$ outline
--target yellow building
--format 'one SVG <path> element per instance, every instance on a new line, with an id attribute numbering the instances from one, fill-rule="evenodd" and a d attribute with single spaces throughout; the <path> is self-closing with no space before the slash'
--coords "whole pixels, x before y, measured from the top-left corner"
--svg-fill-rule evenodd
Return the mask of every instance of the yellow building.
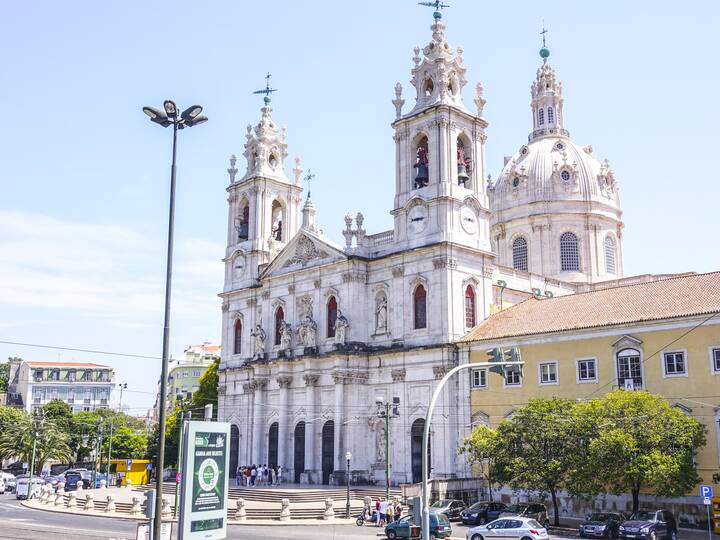
<path id="1" fill-rule="evenodd" d="M 698 452 L 699 473 L 707 484 L 720 469 L 720 272 L 692 275 L 553 298 L 531 298 L 491 316 L 469 333 L 463 340 L 463 348 L 471 363 L 488 361 L 487 349 L 517 347 L 525 364 L 522 374 L 512 371 L 501 376 L 483 369 L 473 370 L 471 376 L 471 402 L 472 424 L 486 423 L 496 425 L 534 397 L 595 398 L 617 388 L 639 388 L 659 394 L 707 427 L 707 445 Z"/>

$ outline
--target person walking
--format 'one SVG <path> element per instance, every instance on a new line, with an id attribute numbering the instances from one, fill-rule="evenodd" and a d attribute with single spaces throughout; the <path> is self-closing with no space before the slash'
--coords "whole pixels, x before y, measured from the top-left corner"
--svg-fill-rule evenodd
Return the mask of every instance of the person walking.
<path id="1" fill-rule="evenodd" d="M 277 470 L 276 478 L 277 484 L 275 485 L 280 485 L 282 480 L 283 468 L 281 465 L 278 465 Z"/>
<path id="2" fill-rule="evenodd" d="M 256 485 L 257 473 L 258 472 L 256 467 L 257 466 L 253 465 L 251 471 L 251 486 L 255 487 L 254 486 Z"/>
<path id="3" fill-rule="evenodd" d="M 276 483 L 276 472 L 277 466 L 272 466 L 270 469 L 270 485 L 275 487 Z"/>
<path id="4" fill-rule="evenodd" d="M 239 487 L 241 484 L 241 480 L 243 476 L 243 470 L 242 468 L 239 464 L 236 471 L 236 485 Z"/>
<path id="5" fill-rule="evenodd" d="M 386 501 L 384 497 L 380 502 L 379 509 L 379 520 L 380 524 L 379 526 L 383 527 L 387 524 L 388 501 Z"/>
<path id="6" fill-rule="evenodd" d="M 376 527 L 380 527 L 380 506 L 381 502 L 379 498 L 376 501 L 375 505 L 375 509 Z"/>

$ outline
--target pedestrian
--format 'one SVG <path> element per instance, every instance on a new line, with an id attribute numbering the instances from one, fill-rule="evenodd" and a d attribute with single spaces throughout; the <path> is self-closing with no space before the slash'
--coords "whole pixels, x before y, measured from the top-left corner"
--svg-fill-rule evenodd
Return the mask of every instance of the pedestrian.
<path id="1" fill-rule="evenodd" d="M 241 479 L 243 474 L 243 470 L 241 466 L 239 464 L 236 471 L 236 485 L 239 486 L 241 485 Z"/>
<path id="2" fill-rule="evenodd" d="M 281 465 L 278 465 L 277 470 L 276 479 L 278 487 L 279 486 L 282 480 L 283 469 Z"/>
<path id="3" fill-rule="evenodd" d="M 117 487 L 122 487 L 122 477 L 121 473 L 118 472 L 117 474 L 116 483 Z"/>
<path id="4" fill-rule="evenodd" d="M 379 518 L 380 526 L 383 527 L 387 524 L 388 501 L 384 498 L 380 501 L 379 510 Z"/>
<path id="5" fill-rule="evenodd" d="M 258 472 L 256 467 L 253 463 L 251 471 L 251 485 L 254 487 L 256 485 L 257 475 Z"/>
<path id="6" fill-rule="evenodd" d="M 398 502 L 397 500 L 395 507 L 395 520 L 398 521 L 401 519 L 402 515 L 402 505 L 399 500 Z"/>
<path id="7" fill-rule="evenodd" d="M 270 469 L 270 485 L 275 487 L 276 483 L 276 472 L 277 466 L 272 466 Z"/>
<path id="8" fill-rule="evenodd" d="M 249 466 L 245 466 L 244 474 L 245 476 L 245 485 L 246 487 L 250 487 L 251 469 Z"/>
<path id="9" fill-rule="evenodd" d="M 380 527 L 380 506 L 381 502 L 379 498 L 376 501 L 375 505 L 375 509 L 376 527 Z"/>
<path id="10" fill-rule="evenodd" d="M 269 479 L 270 475 L 269 470 L 270 469 L 267 465 L 263 465 L 263 485 L 269 485 Z"/>

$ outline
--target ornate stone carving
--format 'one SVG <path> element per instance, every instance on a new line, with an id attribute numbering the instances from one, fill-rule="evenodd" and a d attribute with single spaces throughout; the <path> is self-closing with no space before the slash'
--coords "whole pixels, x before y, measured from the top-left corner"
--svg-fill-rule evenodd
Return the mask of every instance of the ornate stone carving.
<path id="1" fill-rule="evenodd" d="M 304 374 L 303 377 L 304 382 L 307 387 L 315 387 L 319 379 L 319 375 L 317 374 Z"/>
<path id="2" fill-rule="evenodd" d="M 266 300 L 267 299 L 269 299 L 271 294 L 270 290 L 266 290 L 262 292 L 261 297 Z"/>
<path id="3" fill-rule="evenodd" d="M 276 380 L 280 388 L 285 388 L 285 389 L 289 388 L 293 380 L 293 376 L 277 376 Z"/>
<path id="4" fill-rule="evenodd" d="M 334 328 L 335 332 L 334 342 L 335 344 L 344 345 L 346 341 L 346 335 L 349 329 L 349 322 L 347 318 L 343 315 L 340 309 L 337 309 L 337 316 Z"/>
<path id="5" fill-rule="evenodd" d="M 290 324 L 286 321 L 282 321 L 280 329 L 280 350 L 287 351 L 291 349 L 292 335 L 292 328 Z"/>
<path id="6" fill-rule="evenodd" d="M 313 319 L 312 299 L 308 294 L 300 299 L 300 305 L 301 321 L 297 330 L 297 335 L 300 342 L 304 347 L 316 347 L 317 324 Z"/>
<path id="7" fill-rule="evenodd" d="M 344 283 L 352 282 L 367 283 L 367 273 L 360 271 L 352 271 L 350 272 L 346 272 L 342 274 L 342 279 Z"/>
<path id="8" fill-rule="evenodd" d="M 288 294 L 292 295 L 293 294 L 295 293 L 296 289 L 295 285 L 293 284 L 288 286 Z"/>
<path id="9" fill-rule="evenodd" d="M 306 236 L 301 236 L 295 248 L 295 252 L 292 258 L 288 259 L 284 266 L 285 267 L 291 266 L 296 264 L 307 265 L 310 261 L 327 257 L 329 253 L 318 249 L 313 241 Z"/>
<path id="10" fill-rule="evenodd" d="M 250 394 L 254 392 L 255 388 L 255 387 L 252 382 L 246 382 L 248 383 L 243 383 L 242 389 L 245 394 Z"/>
<path id="11" fill-rule="evenodd" d="M 405 270 L 403 265 L 399 265 L 399 266 L 392 267 L 392 274 L 394 278 L 402 277 L 404 274 L 404 270 Z"/>
<path id="12" fill-rule="evenodd" d="M 313 282 L 314 288 L 316 289 L 320 289 L 322 285 L 322 283 L 321 279 L 315 279 Z"/>
<path id="13" fill-rule="evenodd" d="M 255 307 L 257 304 L 257 299 L 253 298 L 251 298 L 246 301 L 246 305 L 249 307 Z"/>
<path id="14" fill-rule="evenodd" d="M 400 382 L 405 381 L 406 375 L 406 369 L 404 368 L 397 368 L 391 370 L 391 374 L 393 382 Z"/>
<path id="15" fill-rule="evenodd" d="M 227 301 L 223 301 L 221 307 L 222 312 L 227 312 L 229 309 L 229 302 Z"/>
<path id="16" fill-rule="evenodd" d="M 433 373 L 436 380 L 442 379 L 447 372 L 450 371 L 451 367 L 443 365 L 438 365 L 440 366 L 433 366 Z"/>
<path id="17" fill-rule="evenodd" d="M 256 324 L 255 328 L 250 334 L 254 339 L 254 355 L 257 359 L 261 357 L 266 353 L 265 346 L 265 342 L 267 337 L 266 333 L 263 329 L 260 324 Z"/>
<path id="18" fill-rule="evenodd" d="M 457 268 L 457 260 L 449 257 L 437 257 L 433 259 L 433 264 L 435 269 L 446 268 L 453 269 Z"/>

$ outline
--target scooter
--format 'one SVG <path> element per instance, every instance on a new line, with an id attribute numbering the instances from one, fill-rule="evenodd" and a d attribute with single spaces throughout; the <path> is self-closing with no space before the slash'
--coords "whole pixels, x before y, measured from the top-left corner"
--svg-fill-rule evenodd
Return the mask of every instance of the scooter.
<path id="1" fill-rule="evenodd" d="M 367 520 L 371 523 L 377 523 L 377 511 L 374 509 L 370 515 L 366 508 L 363 512 L 356 517 L 356 524 L 359 528 L 364 525 Z"/>

